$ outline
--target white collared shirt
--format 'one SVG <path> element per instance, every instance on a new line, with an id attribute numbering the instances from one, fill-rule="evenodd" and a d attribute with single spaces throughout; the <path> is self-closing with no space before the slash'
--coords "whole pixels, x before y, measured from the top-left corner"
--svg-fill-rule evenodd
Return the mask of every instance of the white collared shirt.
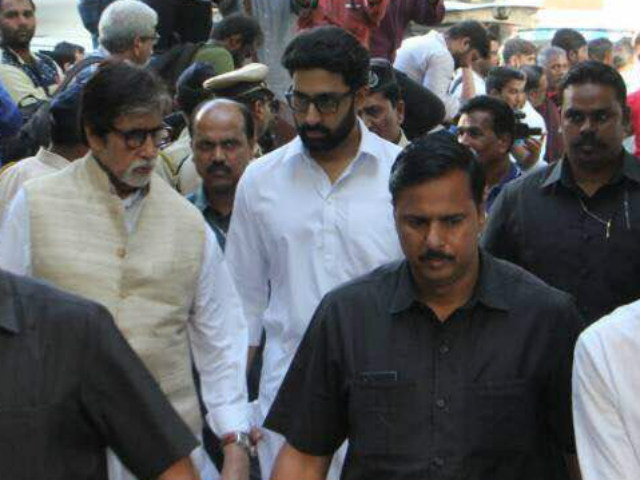
<path id="1" fill-rule="evenodd" d="M 0 174 L 0 218 L 2 218 L 2 214 L 18 191 L 25 182 L 32 179 L 58 172 L 70 164 L 69 160 L 44 148 L 40 148 L 36 155 L 22 160 L 10 166 Z"/>
<path id="2" fill-rule="evenodd" d="M 219 435 L 239 431 L 249 432 L 250 418 L 246 387 L 246 361 L 247 341 L 246 326 L 240 301 L 222 252 L 215 237 L 210 228 L 205 228 L 206 236 L 202 262 L 190 316 L 187 323 L 192 355 L 200 376 L 202 397 L 208 411 L 207 420 L 213 431 Z M 0 268 L 22 275 L 31 275 L 31 253 L 28 197 L 24 189 L 20 189 L 8 208 L 7 213 L 0 225 Z M 124 208 L 125 226 L 130 234 L 134 229 L 146 196 L 138 192 L 122 200 Z"/>
<path id="3" fill-rule="evenodd" d="M 238 184 L 232 218 L 226 245 L 226 257 L 244 306 L 250 333 L 250 345 L 258 345 L 264 328 L 266 339 L 259 397 L 259 422 L 264 420 L 314 312 L 324 294 L 343 283 L 402 256 L 393 220 L 391 198 L 388 187 L 390 169 L 401 148 L 372 133 L 359 121 L 362 137 L 358 153 L 339 179 L 332 185 L 325 171 L 306 153 L 299 136 L 288 144 L 250 164 Z"/>
<path id="4" fill-rule="evenodd" d="M 573 413 L 578 455 L 583 480 L 637 480 L 640 476 L 640 404 L 638 398 L 640 388 L 640 300 L 619 308 L 584 331 L 579 338 L 575 352 L 573 378 Z"/>
<path id="5" fill-rule="evenodd" d="M 446 111 L 446 118 L 451 119 L 456 115 L 460 107 L 460 101 L 448 93 L 453 79 L 455 67 L 454 59 L 448 49 L 444 35 L 433 30 L 422 36 L 410 37 L 403 41 L 396 53 L 394 67 L 425 87 L 439 97 L 444 103 Z"/>

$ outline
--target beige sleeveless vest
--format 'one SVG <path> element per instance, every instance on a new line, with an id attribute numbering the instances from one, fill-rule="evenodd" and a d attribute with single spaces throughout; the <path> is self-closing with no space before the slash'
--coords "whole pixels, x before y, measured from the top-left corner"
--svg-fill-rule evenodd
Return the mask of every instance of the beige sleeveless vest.
<path id="1" fill-rule="evenodd" d="M 196 433 L 200 431 L 201 419 L 192 378 L 186 324 L 195 293 L 203 254 L 206 226 L 199 211 L 176 193 L 159 177 L 153 176 L 134 231 L 129 235 L 126 229 L 122 202 L 112 191 L 108 177 L 90 155 L 56 174 L 29 182 L 25 186 L 29 208 L 31 236 L 31 254 L 33 275 L 50 281 L 63 289 L 101 303 L 112 313 L 119 328 L 155 378 L 177 411 Z"/>

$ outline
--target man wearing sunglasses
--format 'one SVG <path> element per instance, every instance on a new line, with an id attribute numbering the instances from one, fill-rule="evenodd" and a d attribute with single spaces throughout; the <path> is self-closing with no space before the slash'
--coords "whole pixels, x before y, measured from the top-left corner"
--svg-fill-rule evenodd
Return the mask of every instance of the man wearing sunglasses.
<path id="1" fill-rule="evenodd" d="M 386 188 L 392 163 L 400 149 L 369 131 L 355 114 L 364 105 L 369 77 L 369 54 L 353 36 L 338 27 L 320 27 L 302 33 L 287 46 L 282 62 L 292 77 L 292 84 L 286 96 L 299 135 L 292 142 L 249 164 L 238 184 L 226 248 L 226 258 L 242 299 L 249 324 L 251 356 L 260 342 L 263 330 L 266 334 L 260 389 L 254 419 L 261 426 L 315 309 L 324 294 L 338 285 L 402 255 L 394 229 L 390 195 Z M 264 436 L 258 447 L 263 478 L 269 478 L 277 454 L 284 441 L 283 436 L 264 428 Z M 345 450 L 336 456 L 329 478 L 338 478 Z"/>
<path id="2" fill-rule="evenodd" d="M 59 173 L 29 182 L 16 195 L 0 228 L 0 266 L 16 273 L 42 278 L 65 290 L 99 302 L 111 312 L 123 334 L 150 371 L 176 410 L 195 433 L 201 432 L 201 418 L 191 371 L 192 358 L 200 374 L 202 397 L 209 413 L 206 419 L 223 442 L 225 457 L 222 479 L 246 480 L 248 473 L 249 427 L 245 378 L 247 339 L 246 325 L 237 294 L 215 237 L 197 210 L 153 173 L 156 156 L 170 136 L 161 119 L 170 100 L 160 80 L 141 68 L 121 62 L 103 65 L 84 87 L 81 112 L 83 132 L 91 153 Z M 203 450 L 199 448 L 192 452 L 192 457 L 203 478 L 211 478 L 215 473 Z M 109 454 L 110 480 L 129 480 L 134 478 L 114 455 Z"/>

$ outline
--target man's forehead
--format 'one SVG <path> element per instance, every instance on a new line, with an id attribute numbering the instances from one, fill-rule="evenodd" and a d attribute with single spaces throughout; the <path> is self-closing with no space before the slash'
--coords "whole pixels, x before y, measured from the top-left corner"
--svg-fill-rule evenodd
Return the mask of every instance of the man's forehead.
<path id="1" fill-rule="evenodd" d="M 460 118 L 459 122 L 459 126 L 467 127 L 468 126 L 472 126 L 491 129 L 492 125 L 492 117 L 491 113 L 483 110 L 474 110 L 467 113 L 463 113 Z"/>
<path id="2" fill-rule="evenodd" d="M 566 107 L 574 107 L 579 105 L 583 109 L 588 110 L 614 106 L 618 104 L 615 89 L 609 85 L 594 83 L 585 83 L 583 84 L 574 84 L 570 85 L 564 90 L 563 101 Z"/>

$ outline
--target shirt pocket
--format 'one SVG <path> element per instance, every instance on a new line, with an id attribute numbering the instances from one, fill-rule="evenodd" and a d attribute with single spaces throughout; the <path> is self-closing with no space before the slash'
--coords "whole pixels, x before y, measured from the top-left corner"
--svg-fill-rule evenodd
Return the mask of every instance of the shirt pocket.
<path id="1" fill-rule="evenodd" d="M 537 434 L 535 401 L 534 397 L 535 393 L 530 383 L 526 380 L 512 380 L 512 381 L 472 384 L 466 388 L 465 397 L 465 438 L 467 439 L 468 453 L 472 455 L 485 453 L 492 454 L 511 452 L 529 452 L 535 448 L 535 439 Z"/>
<path id="2" fill-rule="evenodd" d="M 356 453 L 363 455 L 384 455 L 397 450 L 402 445 L 408 445 L 412 444 L 413 437 L 411 413 L 415 403 L 416 385 L 414 381 L 407 380 L 397 381 L 383 381 L 356 379 L 352 385 L 351 395 L 349 404 L 350 430 L 349 434 L 350 442 L 350 448 Z"/>

